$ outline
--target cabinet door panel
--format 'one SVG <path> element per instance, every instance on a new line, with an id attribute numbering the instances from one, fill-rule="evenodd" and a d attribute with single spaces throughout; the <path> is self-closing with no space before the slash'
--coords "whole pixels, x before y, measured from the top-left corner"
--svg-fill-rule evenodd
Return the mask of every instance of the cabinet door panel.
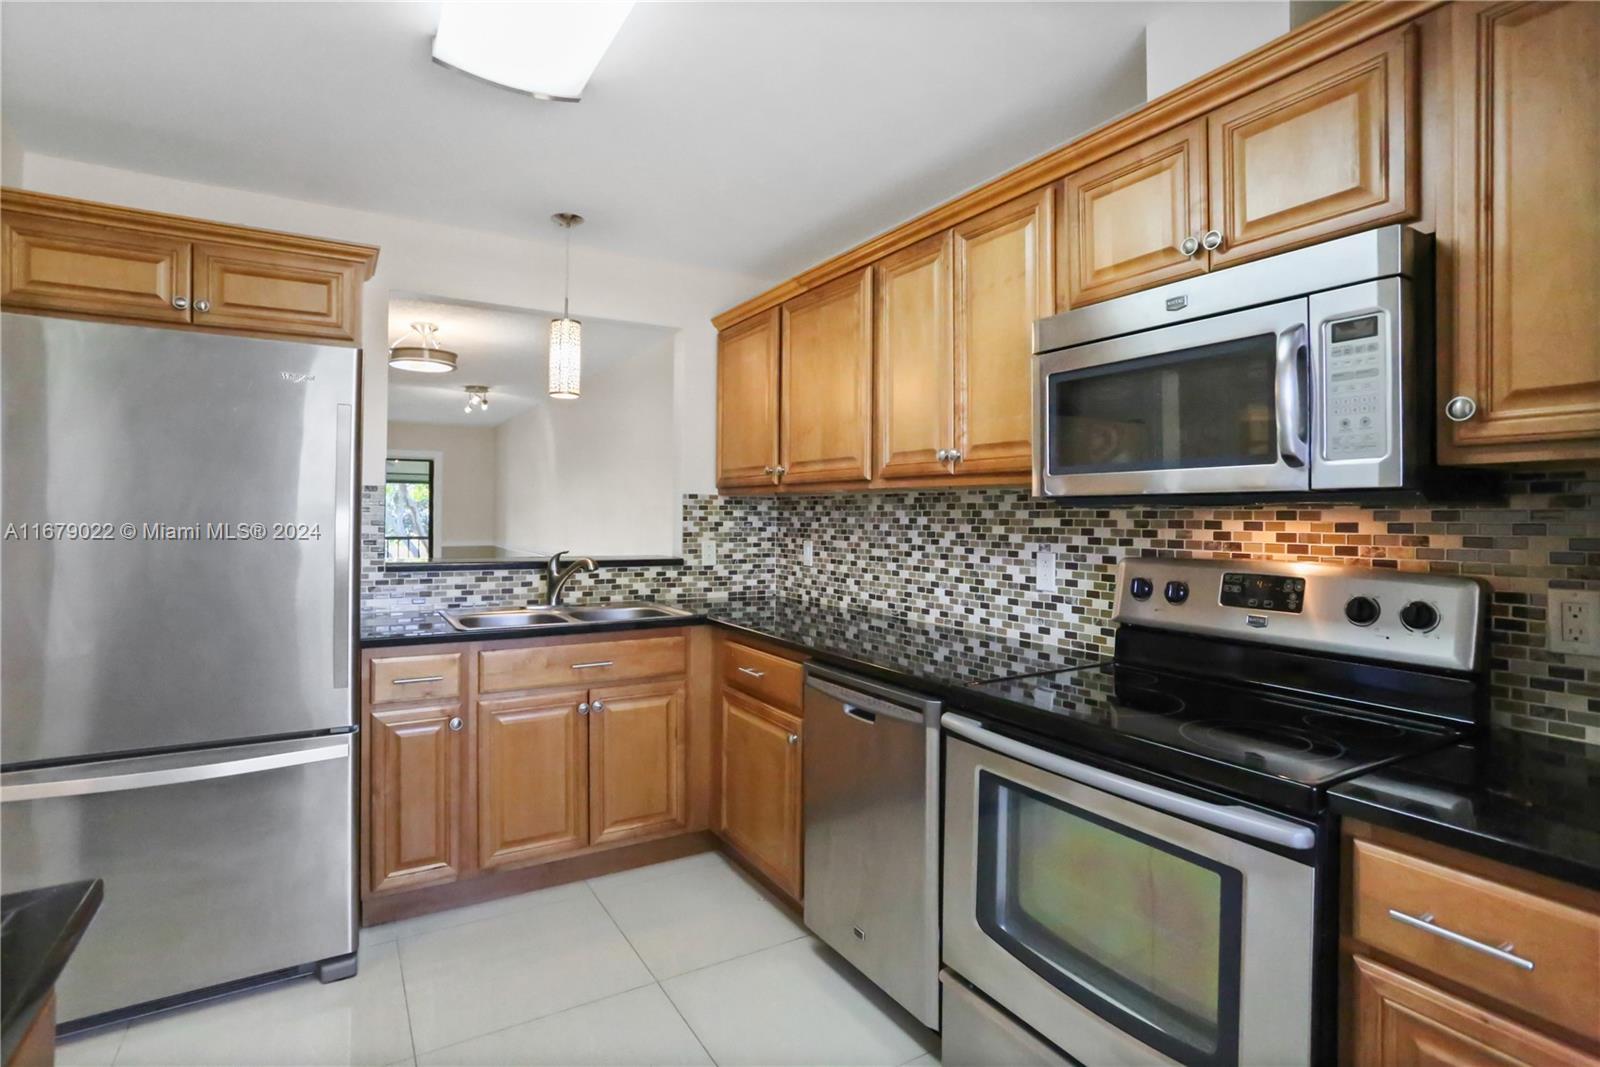
<path id="1" fill-rule="evenodd" d="M 0 253 L 4 276 L 0 286 L 0 303 L 7 307 L 102 315 L 161 323 L 189 323 L 191 243 L 167 236 L 68 221 L 10 211 L 3 218 L 4 246 Z"/>
<path id="2" fill-rule="evenodd" d="M 871 478 L 873 333 L 871 271 L 865 268 L 794 298 L 782 306 L 781 456 L 785 483 L 865 481 Z"/>
<path id="3" fill-rule="evenodd" d="M 1416 30 L 1409 28 L 1383 35 L 1217 109 L 1209 118 L 1209 223 L 1223 234 L 1224 244 L 1209 255 L 1213 268 L 1343 233 L 1413 218 L 1417 215 Z"/>
<path id="4" fill-rule="evenodd" d="M 1600 1062 L 1574 1048 L 1362 956 L 1354 956 L 1348 961 L 1353 1028 L 1351 1047 L 1343 1054 L 1347 1063 L 1364 1067 L 1579 1067 L 1597 1067 Z"/>
<path id="5" fill-rule="evenodd" d="M 589 725 L 591 792 L 590 807 L 591 845 L 667 832 L 687 825 L 686 790 L 685 686 L 681 678 L 664 682 L 591 690 Z"/>
<path id="6" fill-rule="evenodd" d="M 368 717 L 370 871 L 369 884 L 373 893 L 452 881 L 461 873 L 460 846 L 462 811 L 461 792 L 464 731 L 451 731 L 449 723 L 462 712 L 458 703 L 413 709 L 371 712 Z"/>
<path id="7" fill-rule="evenodd" d="M 358 338 L 359 274 L 356 265 L 298 253 L 216 244 L 196 244 L 194 255 L 194 323 L 205 326 L 353 342 Z"/>
<path id="8" fill-rule="evenodd" d="M 722 702 L 722 749 L 718 827 L 721 834 L 739 853 L 798 901 L 802 891 L 801 850 L 802 818 L 800 720 L 736 692 L 724 690 Z"/>
<path id="9" fill-rule="evenodd" d="M 718 465 L 717 484 L 721 487 L 773 484 L 772 470 L 779 462 L 780 313 L 776 308 L 722 331 L 718 339 L 717 449 Z"/>
<path id="10" fill-rule="evenodd" d="M 1593 100 L 1600 85 L 1595 56 L 1600 53 L 1600 6 L 1583 3 L 1461 5 L 1453 10 L 1456 100 L 1456 312 L 1454 352 L 1447 354 L 1439 423 L 1449 461 L 1560 460 L 1600 456 L 1600 300 L 1593 282 L 1600 274 L 1600 127 L 1593 107 L 1575 103 Z M 1474 399 L 1478 412 L 1468 421 L 1453 424 L 1442 417 L 1443 404 L 1456 394 Z"/>
<path id="11" fill-rule="evenodd" d="M 1186 256 L 1179 246 L 1186 237 L 1198 238 L 1205 231 L 1205 119 L 1198 119 L 1103 159 L 1067 177 L 1061 187 L 1060 240 L 1057 250 L 1058 296 L 1064 307 L 1074 307 L 1201 273 L 1207 268 L 1204 252 Z"/>
<path id="12" fill-rule="evenodd" d="M 954 447 L 953 340 L 951 321 L 951 237 L 946 233 L 892 254 L 875 265 L 875 358 L 877 378 L 878 476 L 886 478 L 948 474 L 950 470 L 938 454 Z"/>
<path id="13" fill-rule="evenodd" d="M 953 235 L 956 402 L 956 448 L 960 455 L 957 474 L 1029 473 L 1031 469 L 1032 326 L 1035 320 L 1054 313 L 1050 259 L 1053 207 L 1051 190 L 1040 190 L 956 226 Z"/>
<path id="14" fill-rule="evenodd" d="M 586 700 L 585 690 L 540 694 L 532 699 L 484 700 L 478 704 L 479 750 L 479 862 L 482 867 L 506 866 L 581 848 L 588 840 L 588 749 L 587 716 L 579 711 Z"/>

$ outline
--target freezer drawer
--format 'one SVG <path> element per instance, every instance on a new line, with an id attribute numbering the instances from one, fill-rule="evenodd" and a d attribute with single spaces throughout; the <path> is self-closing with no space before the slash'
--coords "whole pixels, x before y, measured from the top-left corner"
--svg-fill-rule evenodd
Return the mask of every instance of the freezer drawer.
<path id="1" fill-rule="evenodd" d="M 931 1029 L 938 1026 L 939 702 L 810 664 L 805 689 L 804 813 L 804 919 L 806 926 Z"/>
<path id="2" fill-rule="evenodd" d="M 5 892 L 88 878 L 105 880 L 104 904 L 58 983 L 58 1016 L 64 1023 L 354 952 L 356 935 L 353 848 L 353 734 L 345 734 L 0 774 L 0 878 Z"/>

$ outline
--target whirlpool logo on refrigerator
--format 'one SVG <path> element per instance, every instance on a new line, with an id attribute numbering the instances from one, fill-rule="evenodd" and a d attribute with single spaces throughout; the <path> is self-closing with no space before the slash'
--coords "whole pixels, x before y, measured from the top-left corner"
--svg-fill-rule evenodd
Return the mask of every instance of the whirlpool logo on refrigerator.
<path id="1" fill-rule="evenodd" d="M 315 374 L 289 371 L 280 371 L 280 375 L 281 379 L 291 384 L 302 385 L 315 380 Z"/>

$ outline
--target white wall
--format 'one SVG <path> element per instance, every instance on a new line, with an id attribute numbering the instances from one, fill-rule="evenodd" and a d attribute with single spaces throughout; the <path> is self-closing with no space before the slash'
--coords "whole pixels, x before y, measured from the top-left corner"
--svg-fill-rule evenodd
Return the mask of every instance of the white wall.
<path id="1" fill-rule="evenodd" d="M 530 308 L 561 307 L 563 246 L 557 241 L 534 241 L 230 188 L 189 182 L 26 152 L 17 184 L 27 189 L 204 218 L 374 244 L 382 248 L 375 278 L 364 288 L 363 483 L 382 483 L 387 401 L 386 322 L 390 290 Z M 673 457 L 673 493 L 714 492 L 715 331 L 709 320 L 713 314 L 769 286 L 773 281 L 586 248 L 579 230 L 572 248 L 573 313 L 677 328 L 673 354 L 672 421 L 665 440 L 633 439 L 635 447 L 668 451 Z M 529 219 L 542 220 L 549 211 L 583 205 L 529 205 Z M 632 437 L 633 430 L 625 425 L 616 432 Z"/>
<path id="2" fill-rule="evenodd" d="M 434 423 L 392 422 L 387 425 L 387 456 L 434 459 L 434 534 L 436 546 L 483 545 L 500 544 L 497 501 L 498 471 L 497 427 L 487 425 L 476 427 Z"/>
<path id="3" fill-rule="evenodd" d="M 1291 28 L 1291 4 L 1286 0 L 1247 0 L 1243 2 L 1189 3 L 1172 5 L 1147 23 L 1145 34 L 1146 56 L 1146 100 L 1152 99 L 1178 87 L 1288 32 Z"/>
<path id="4" fill-rule="evenodd" d="M 654 444 L 672 437 L 673 360 L 667 341 L 655 351 L 642 351 L 584 370 L 582 399 L 578 402 L 549 400 L 499 426 L 501 543 L 514 550 L 541 553 L 562 549 L 588 555 L 670 555 L 678 551 L 679 504 L 672 485 L 671 455 Z"/>

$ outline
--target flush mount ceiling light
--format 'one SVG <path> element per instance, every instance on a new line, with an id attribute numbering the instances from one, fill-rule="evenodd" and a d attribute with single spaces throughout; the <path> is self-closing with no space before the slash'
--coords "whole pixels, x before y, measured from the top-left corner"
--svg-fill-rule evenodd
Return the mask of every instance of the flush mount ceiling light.
<path id="1" fill-rule="evenodd" d="M 467 394 L 467 402 L 463 410 L 469 414 L 479 411 L 486 411 L 489 405 L 488 393 L 490 387 L 481 385 L 469 385 L 464 387 Z"/>
<path id="2" fill-rule="evenodd" d="M 442 5 L 432 51 L 435 62 L 478 78 L 540 99 L 576 102 L 634 3 L 506 2 L 447 2 Z"/>
<path id="3" fill-rule="evenodd" d="M 411 328 L 417 335 L 416 342 L 393 346 L 389 353 L 388 365 L 393 369 L 425 373 L 447 373 L 456 369 L 457 353 L 440 347 L 437 337 L 437 326 L 431 322 L 411 323 Z"/>
<path id="4" fill-rule="evenodd" d="M 581 322 L 570 317 L 569 308 L 570 282 L 570 230 L 584 221 L 582 216 L 570 213 L 559 213 L 552 216 L 553 221 L 566 231 L 566 259 L 563 310 L 562 317 L 552 320 L 550 328 L 548 393 L 552 398 L 575 399 L 580 396 L 581 355 Z"/>

